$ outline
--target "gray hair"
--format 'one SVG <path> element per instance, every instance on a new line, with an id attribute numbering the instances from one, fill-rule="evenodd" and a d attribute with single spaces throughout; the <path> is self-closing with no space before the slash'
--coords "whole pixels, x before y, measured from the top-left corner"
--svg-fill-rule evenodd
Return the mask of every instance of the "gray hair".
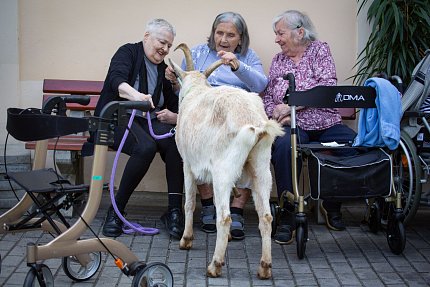
<path id="1" fill-rule="evenodd" d="M 243 55 L 247 53 L 249 47 L 250 41 L 248 30 L 246 23 L 242 16 L 240 14 L 233 12 L 225 12 L 218 15 L 213 22 L 211 32 L 208 38 L 208 45 L 210 49 L 215 50 L 216 45 L 214 39 L 215 31 L 217 27 L 220 23 L 230 23 L 234 24 L 240 35 L 241 41 L 240 39 L 241 44 L 237 46 L 236 50 L 233 52 Z"/>
<path id="2" fill-rule="evenodd" d="M 145 33 L 147 32 L 151 34 L 156 33 L 162 30 L 166 30 L 170 32 L 174 37 L 176 36 L 176 32 L 175 29 L 170 23 L 163 19 L 158 18 L 156 19 L 150 20 L 147 24 L 145 29 Z"/>
<path id="3" fill-rule="evenodd" d="M 317 34 L 313 24 L 309 17 L 305 14 L 299 11 L 295 10 L 288 10 L 273 19 L 273 23 L 272 25 L 274 32 L 276 30 L 275 27 L 277 23 L 283 20 L 286 25 L 290 30 L 294 31 L 299 28 L 304 28 L 304 34 L 303 41 L 306 42 L 313 41 L 317 39 Z"/>

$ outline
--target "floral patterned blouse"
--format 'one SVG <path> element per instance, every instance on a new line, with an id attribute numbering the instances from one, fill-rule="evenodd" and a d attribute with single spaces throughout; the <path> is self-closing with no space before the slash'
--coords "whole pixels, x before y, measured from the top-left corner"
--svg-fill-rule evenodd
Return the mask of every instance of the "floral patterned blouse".
<path id="1" fill-rule="evenodd" d="M 263 95 L 263 99 L 267 115 L 271 118 L 275 106 L 283 103 L 283 99 L 288 86 L 288 80 L 283 80 L 283 76 L 289 73 L 293 73 L 295 77 L 296 89 L 298 91 L 307 90 L 319 85 L 326 86 L 333 86 L 337 84 L 336 71 L 334 61 L 327 43 L 319 41 L 312 41 L 305 51 L 297 66 L 293 60 L 281 52 L 275 55 L 272 61 L 269 73 L 269 80 L 268 85 Z M 337 109 L 317 108 L 305 108 L 297 111 L 297 125 L 304 130 L 323 130 L 341 122 L 341 117 Z"/>

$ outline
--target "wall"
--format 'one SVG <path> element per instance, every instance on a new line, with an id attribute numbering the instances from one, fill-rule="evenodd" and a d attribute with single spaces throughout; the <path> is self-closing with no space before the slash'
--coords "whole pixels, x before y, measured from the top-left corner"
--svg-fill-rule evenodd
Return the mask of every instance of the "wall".
<path id="1" fill-rule="evenodd" d="M 273 0 L 259 1 L 237 0 L 202 1 L 192 0 L 175 1 L 107 0 L 76 0 L 72 1 L 60 0 L 17 1 L 11 0 L 2 0 L 0 4 L 1 21 L 0 80 L 4 93 L 0 93 L 0 99 L 5 105 L 0 106 L 4 116 L 6 107 L 14 106 L 29 107 L 40 107 L 43 78 L 103 80 L 111 57 L 118 47 L 127 42 L 136 42 L 141 40 L 146 22 L 155 17 L 165 18 L 176 27 L 177 35 L 174 45 L 184 42 L 192 46 L 206 41 L 214 18 L 220 12 L 231 11 L 240 12 L 247 22 L 251 38 L 251 46 L 261 58 L 267 73 L 272 57 L 281 50 L 274 42 L 274 34 L 272 28 L 272 18 L 285 10 L 295 9 L 307 12 L 316 26 L 319 38 L 329 43 L 336 63 L 339 84 L 350 83 L 348 79 L 353 73 L 353 67 L 357 52 L 357 1 L 333 0 L 318 1 L 306 0 L 297 0 L 283 1 Z M 154 186 L 148 187 L 163 190 L 164 174 L 158 176 Z M 2 140 L 5 136 L 5 116 L 0 121 L 0 134 Z M 182 53 L 172 51 L 170 56 L 178 63 L 182 58 Z M 160 169 L 160 160 L 157 158 L 156 171 Z"/>

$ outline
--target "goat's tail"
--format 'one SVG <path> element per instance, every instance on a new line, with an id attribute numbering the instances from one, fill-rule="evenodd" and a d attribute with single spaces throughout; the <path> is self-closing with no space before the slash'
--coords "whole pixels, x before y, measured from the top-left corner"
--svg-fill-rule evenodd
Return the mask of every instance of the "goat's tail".
<path id="1" fill-rule="evenodd" d="M 268 145 L 270 147 L 276 137 L 285 134 L 280 124 L 273 120 L 269 120 L 264 127 L 258 127 L 251 125 L 243 126 L 234 139 L 230 146 L 231 147 L 235 147 L 227 150 L 227 158 L 234 159 L 234 164 L 240 167 L 236 171 L 241 171 L 252 149 L 258 144 Z M 236 176 L 239 177 L 240 173 Z"/>
<path id="2" fill-rule="evenodd" d="M 277 136 L 282 136 L 286 133 L 283 130 L 282 126 L 277 122 L 274 120 L 270 120 L 268 121 L 267 121 L 265 126 L 264 129 L 265 133 L 267 133 L 270 138 L 270 139 L 272 143 Z"/>

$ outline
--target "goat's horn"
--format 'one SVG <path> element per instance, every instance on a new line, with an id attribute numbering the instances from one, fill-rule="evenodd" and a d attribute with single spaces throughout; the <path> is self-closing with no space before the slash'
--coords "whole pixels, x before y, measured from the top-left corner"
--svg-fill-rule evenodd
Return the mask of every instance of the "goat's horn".
<path id="1" fill-rule="evenodd" d="M 208 67 L 207 68 L 203 73 L 206 77 L 207 79 L 211 73 L 216 69 L 223 64 L 222 60 L 220 60 L 222 59 L 218 60 Z"/>
<path id="2" fill-rule="evenodd" d="M 185 76 L 185 74 L 183 70 L 175 63 L 170 59 L 168 59 L 170 64 L 173 68 L 177 76 L 182 80 Z"/>
<path id="3" fill-rule="evenodd" d="M 186 71 L 193 71 L 194 69 L 194 67 L 192 59 L 191 52 L 189 48 L 185 43 L 181 43 L 175 48 L 175 52 L 177 49 L 181 49 L 184 53 L 185 58 L 186 62 Z"/>

